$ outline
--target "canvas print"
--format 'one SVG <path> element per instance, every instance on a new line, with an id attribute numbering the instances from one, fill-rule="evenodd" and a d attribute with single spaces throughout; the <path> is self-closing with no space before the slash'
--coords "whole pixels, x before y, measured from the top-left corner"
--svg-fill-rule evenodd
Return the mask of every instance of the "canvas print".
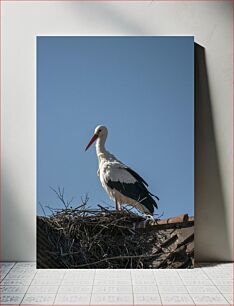
<path id="1" fill-rule="evenodd" d="M 143 37 L 111 36 L 64 37 L 38 36 L 37 41 L 37 249 L 37 268 L 106 269 L 138 269 L 193 268 L 194 263 L 194 37 L 161 37 L 147 36 Z"/>

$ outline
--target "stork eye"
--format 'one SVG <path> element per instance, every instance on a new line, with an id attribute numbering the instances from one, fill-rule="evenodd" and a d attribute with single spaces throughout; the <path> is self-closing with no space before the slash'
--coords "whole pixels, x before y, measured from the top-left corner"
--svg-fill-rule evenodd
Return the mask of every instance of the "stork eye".
<path id="1" fill-rule="evenodd" d="M 98 130 L 98 133 L 102 132 L 101 131 L 101 130 L 102 129 Z"/>

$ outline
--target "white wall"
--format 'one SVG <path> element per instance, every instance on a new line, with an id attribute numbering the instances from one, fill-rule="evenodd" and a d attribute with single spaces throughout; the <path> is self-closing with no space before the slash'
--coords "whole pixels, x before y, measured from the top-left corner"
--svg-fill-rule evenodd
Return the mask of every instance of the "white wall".
<path id="1" fill-rule="evenodd" d="M 196 152 L 197 161 L 196 216 L 196 258 L 202 260 L 232 260 L 232 96 L 232 1 L 186 1 L 112 2 L 63 2 L 3 1 L 2 6 L 2 57 L 3 69 L 2 100 L 2 211 L 1 210 L 3 260 L 35 260 L 36 239 L 35 232 L 35 204 L 36 128 L 36 68 L 35 59 L 36 35 L 194 35 L 196 42 L 205 48 L 208 77 L 210 92 L 201 99 L 197 118 L 197 136 L 198 146 Z"/>

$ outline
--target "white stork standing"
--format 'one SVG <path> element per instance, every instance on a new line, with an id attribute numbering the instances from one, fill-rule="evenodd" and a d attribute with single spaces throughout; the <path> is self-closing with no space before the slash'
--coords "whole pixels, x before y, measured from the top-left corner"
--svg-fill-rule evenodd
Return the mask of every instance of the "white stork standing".
<path id="1" fill-rule="evenodd" d="M 158 208 L 156 202 L 153 198 L 153 196 L 160 200 L 146 189 L 148 185 L 144 180 L 144 179 L 133 170 L 118 160 L 115 156 L 108 152 L 105 148 L 105 143 L 108 133 L 107 127 L 99 125 L 95 128 L 94 134 L 87 146 L 85 152 L 97 139 L 96 146 L 96 152 L 99 164 L 99 168 L 97 173 L 100 177 L 101 184 L 108 194 L 112 200 L 114 200 L 116 204 L 116 210 L 121 210 L 120 205 L 124 204 L 128 204 L 135 207 L 145 213 L 152 215 L 154 211 L 154 207 Z"/>

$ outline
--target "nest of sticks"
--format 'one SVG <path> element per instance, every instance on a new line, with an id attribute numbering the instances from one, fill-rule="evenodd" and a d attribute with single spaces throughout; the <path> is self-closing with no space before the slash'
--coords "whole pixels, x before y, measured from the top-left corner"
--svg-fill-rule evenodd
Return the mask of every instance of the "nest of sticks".
<path id="1" fill-rule="evenodd" d="M 184 267 L 188 268 L 192 267 L 192 255 L 179 245 L 174 243 L 178 240 L 178 234 L 175 240 L 175 232 L 176 228 L 163 228 L 157 227 L 157 219 L 152 226 L 152 220 L 147 222 L 146 218 L 126 209 L 119 211 L 115 211 L 99 205 L 99 209 L 95 210 L 89 209 L 87 206 L 88 198 L 81 205 L 75 208 L 70 208 L 67 202 L 64 209 L 53 210 L 51 216 L 37 217 L 37 256 L 38 268 L 134 268 L 138 269 L 147 268 L 167 268 Z M 57 194 L 61 201 L 61 192 Z"/>
<path id="2" fill-rule="evenodd" d="M 179 238 L 178 231 L 181 225 L 163 227 L 157 224 L 157 220 L 154 222 L 146 220 L 146 218 L 124 208 L 122 211 L 114 211 L 100 205 L 98 210 L 94 210 L 87 208 L 87 198 L 80 206 L 73 208 L 66 203 L 65 208 L 52 210 L 51 216 L 37 217 L 37 260 L 38 268 L 109 268 L 113 269 L 120 268 L 133 268 L 137 269 L 148 268 L 191 268 L 193 265 L 193 248 L 189 251 L 187 246 L 191 245 L 191 239 L 183 244 Z"/>

